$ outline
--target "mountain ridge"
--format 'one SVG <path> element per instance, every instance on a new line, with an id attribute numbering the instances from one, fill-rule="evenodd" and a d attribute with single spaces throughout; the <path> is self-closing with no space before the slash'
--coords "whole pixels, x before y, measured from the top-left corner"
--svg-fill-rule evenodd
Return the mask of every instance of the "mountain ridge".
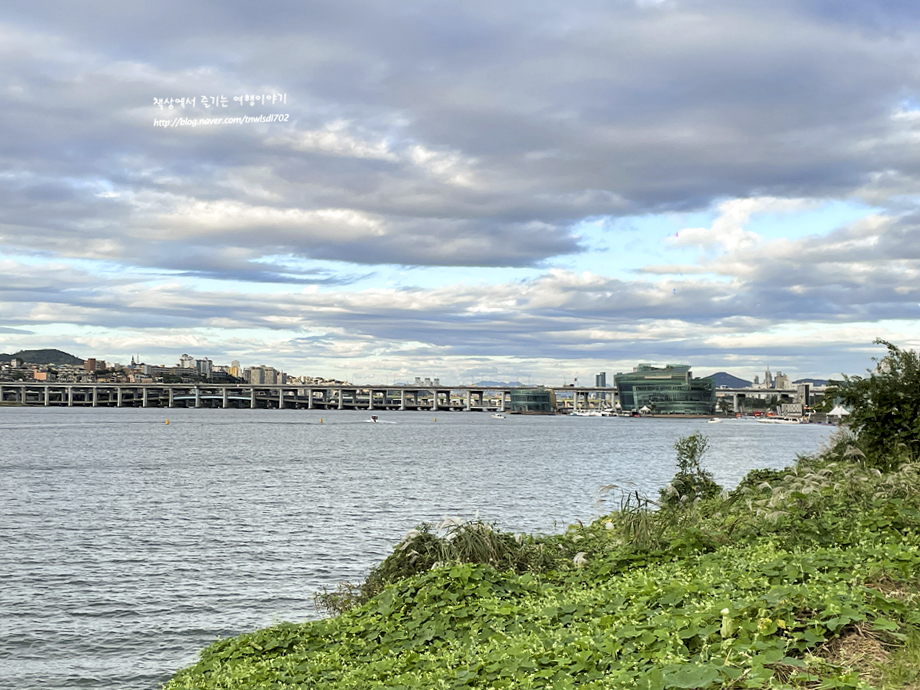
<path id="1" fill-rule="evenodd" d="M 702 378 L 708 379 L 712 379 L 716 388 L 724 387 L 733 388 L 747 388 L 752 386 L 752 382 L 740 378 L 723 371 Z"/>
<path id="2" fill-rule="evenodd" d="M 80 365 L 84 364 L 84 360 L 58 349 L 49 348 L 45 349 L 23 350 L 12 354 L 0 353 L 0 361 L 9 361 L 15 358 L 21 359 L 25 362 L 31 364 L 61 365 L 65 364 L 76 365 Z"/>

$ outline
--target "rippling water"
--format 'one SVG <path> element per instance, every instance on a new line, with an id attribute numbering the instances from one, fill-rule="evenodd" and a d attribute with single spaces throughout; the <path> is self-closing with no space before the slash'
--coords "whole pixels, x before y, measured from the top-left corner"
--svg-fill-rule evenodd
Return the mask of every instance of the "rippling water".
<path id="1" fill-rule="evenodd" d="M 731 487 L 752 467 L 786 467 L 800 453 L 815 451 L 832 431 L 829 427 L 768 425 L 736 421 L 680 420 L 509 416 L 505 421 L 474 413 L 379 413 L 380 423 L 369 423 L 367 413 L 279 410 L 48 409 L 0 408 L 0 688 L 158 688 L 174 671 L 195 661 L 197 650 L 217 639 L 283 621 L 317 617 L 311 599 L 318 588 L 357 580 L 415 525 L 447 515 L 480 516 L 507 531 L 552 532 L 596 514 L 600 486 L 615 483 L 653 494 L 674 475 L 674 440 L 700 429 L 710 437 L 711 451 L 704 460 L 722 486 Z"/>

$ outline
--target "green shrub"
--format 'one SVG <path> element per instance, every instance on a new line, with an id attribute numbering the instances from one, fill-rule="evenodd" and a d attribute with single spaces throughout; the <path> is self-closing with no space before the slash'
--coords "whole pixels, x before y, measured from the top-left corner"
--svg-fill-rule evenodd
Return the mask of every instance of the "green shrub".
<path id="1" fill-rule="evenodd" d="M 371 570 L 364 582 L 359 585 L 351 583 L 341 583 L 336 590 L 324 589 L 313 596 L 316 608 L 332 615 L 337 615 L 363 604 L 375 597 L 389 584 L 396 583 L 440 566 L 460 564 L 476 564 L 489 565 L 500 571 L 543 573 L 557 568 L 560 563 L 572 558 L 576 550 L 561 545 L 565 537 L 537 538 L 527 535 L 516 535 L 498 530 L 495 525 L 478 519 L 467 521 L 456 518 L 446 518 L 439 524 L 425 523 L 410 531 L 387 558 Z M 554 548 L 548 548 L 548 542 L 553 542 Z"/>
<path id="2" fill-rule="evenodd" d="M 920 458 L 920 354 L 911 350 L 903 350 L 884 340 L 878 339 L 874 343 L 885 345 L 889 353 L 878 361 L 874 371 L 870 370 L 867 378 L 843 375 L 843 381 L 834 381 L 828 395 L 839 397 L 850 410 L 848 424 L 857 436 L 860 448 L 869 464 L 882 470 L 894 469 L 905 461 Z"/>
<path id="3" fill-rule="evenodd" d="M 677 508 L 693 504 L 700 500 L 706 500 L 719 495 L 722 489 L 715 481 L 711 472 L 702 468 L 701 459 L 709 447 L 708 438 L 698 432 L 686 437 L 682 437 L 675 442 L 674 447 L 677 452 L 677 472 L 669 485 L 660 490 L 660 502 L 663 508 Z"/>

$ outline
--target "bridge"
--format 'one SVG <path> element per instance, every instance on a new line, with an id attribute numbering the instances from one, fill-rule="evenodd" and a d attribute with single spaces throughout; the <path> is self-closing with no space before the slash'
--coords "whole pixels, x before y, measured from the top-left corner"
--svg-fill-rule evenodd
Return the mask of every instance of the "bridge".
<path id="1" fill-rule="evenodd" d="M 512 391 L 534 389 L 530 386 L 510 387 L 387 385 L 335 385 L 313 386 L 187 383 L 179 384 L 4 382 L 0 384 L 0 403 L 34 406 L 83 407 L 156 407 L 314 409 L 328 410 L 341 409 L 382 410 L 505 411 L 509 409 Z M 555 392 L 559 409 L 583 410 L 607 405 L 616 406 L 616 388 L 560 386 L 542 387 Z M 748 396 L 766 394 L 793 399 L 799 392 L 795 389 L 717 388 L 716 398 L 731 396 L 733 412 L 741 412 L 741 401 Z"/>
<path id="2" fill-rule="evenodd" d="M 4 382 L 0 384 L 0 404 L 53 407 L 165 407 L 278 409 L 363 410 L 500 411 L 509 410 L 512 391 L 530 390 L 534 387 L 508 387 L 389 385 L 332 385 L 324 386 L 185 383 L 179 384 Z M 615 388 L 561 386 L 543 388 L 556 392 L 558 405 L 561 398 L 571 399 L 572 410 L 587 409 L 594 405 L 614 404 Z"/>
<path id="3" fill-rule="evenodd" d="M 766 394 L 771 397 L 775 395 L 781 399 L 784 397 L 789 398 L 794 398 L 798 393 L 798 389 L 778 389 L 732 388 L 717 388 L 715 391 L 717 400 L 722 397 L 732 396 L 732 406 L 733 412 L 741 412 L 741 401 L 749 396 L 753 397 L 758 394 Z"/>

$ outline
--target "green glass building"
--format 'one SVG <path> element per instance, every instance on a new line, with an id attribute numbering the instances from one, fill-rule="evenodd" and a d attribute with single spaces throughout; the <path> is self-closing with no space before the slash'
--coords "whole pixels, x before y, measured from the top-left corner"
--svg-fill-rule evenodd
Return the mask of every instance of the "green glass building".
<path id="1" fill-rule="evenodd" d="M 510 412 L 525 414 L 556 414 L 556 403 L 554 391 L 543 388 L 534 388 L 530 389 L 510 389 Z"/>
<path id="2" fill-rule="evenodd" d="M 618 374 L 614 377 L 621 408 L 625 411 L 636 411 L 645 407 L 657 414 L 666 414 L 670 413 L 712 415 L 715 411 L 716 402 L 714 385 L 711 379 L 692 378 L 689 365 L 667 365 L 663 367 L 655 367 L 649 364 L 640 364 L 632 373 Z"/>

